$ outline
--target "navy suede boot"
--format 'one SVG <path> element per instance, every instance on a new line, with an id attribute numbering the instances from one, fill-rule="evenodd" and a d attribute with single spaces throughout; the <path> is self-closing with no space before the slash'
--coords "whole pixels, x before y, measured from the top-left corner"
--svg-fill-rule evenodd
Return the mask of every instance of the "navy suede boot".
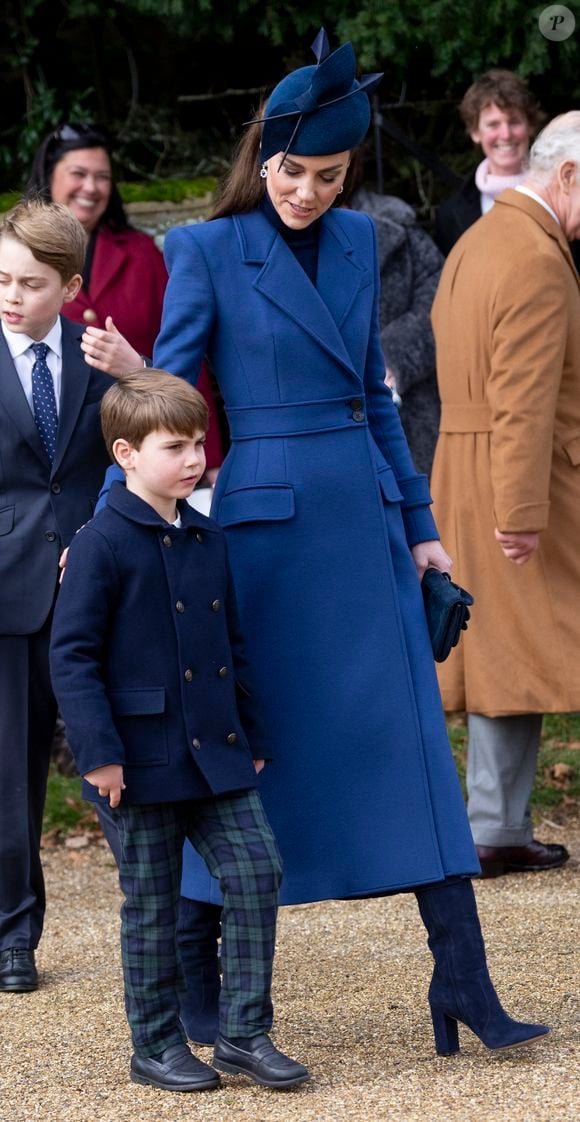
<path id="1" fill-rule="evenodd" d="M 180 1009 L 180 1018 L 189 1039 L 198 1044 L 214 1044 L 218 1034 L 218 1009 L 221 984 L 217 943 L 220 933 L 221 906 L 193 900 L 180 896 L 177 932 L 177 940 L 186 988 L 179 991 Z"/>
<path id="2" fill-rule="evenodd" d="M 470 879 L 450 879 L 437 885 L 416 889 L 416 896 L 421 916 L 428 933 L 428 943 L 435 960 L 434 972 L 429 991 L 429 997 L 437 1054 L 450 1055 L 459 1052 L 458 1022 L 467 1025 L 489 1049 L 499 1050 L 530 1043 L 547 1035 L 550 1030 L 547 1025 L 518 1022 L 509 1017 L 501 1005 L 488 973 L 483 939 L 472 885 Z"/>

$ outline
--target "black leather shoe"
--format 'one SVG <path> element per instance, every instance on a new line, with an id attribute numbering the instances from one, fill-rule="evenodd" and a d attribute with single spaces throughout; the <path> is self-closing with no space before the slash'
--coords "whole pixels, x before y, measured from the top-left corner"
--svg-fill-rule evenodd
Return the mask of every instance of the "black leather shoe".
<path id="1" fill-rule="evenodd" d="M 218 1035 L 214 1050 L 214 1066 L 217 1070 L 233 1074 L 245 1074 L 257 1083 L 273 1089 L 285 1089 L 307 1081 L 310 1077 L 307 1068 L 276 1049 L 269 1037 L 265 1033 L 247 1039 L 243 1048 Z"/>
<path id="2" fill-rule="evenodd" d="M 159 1060 L 132 1055 L 130 1077 L 133 1082 L 144 1085 L 151 1085 L 160 1089 L 176 1092 L 188 1092 L 215 1089 L 220 1082 L 217 1072 L 194 1056 L 186 1044 L 176 1044 L 165 1049 Z"/>
<path id="3" fill-rule="evenodd" d="M 564 846 L 557 844 L 546 844 L 533 840 L 526 845 L 505 847 L 476 846 L 478 855 L 482 869 L 482 877 L 487 878 L 499 876 L 505 873 L 535 871 L 557 868 L 563 865 L 569 858 L 569 853 Z"/>
<path id="4" fill-rule="evenodd" d="M 26 948 L 10 948 L 0 953 L 0 992 L 30 992 L 38 989 L 38 976 L 35 964 L 34 951 Z"/>

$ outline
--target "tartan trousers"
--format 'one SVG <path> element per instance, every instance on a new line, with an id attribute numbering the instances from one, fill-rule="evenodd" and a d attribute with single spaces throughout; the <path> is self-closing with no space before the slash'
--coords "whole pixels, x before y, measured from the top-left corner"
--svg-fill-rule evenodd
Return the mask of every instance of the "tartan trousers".
<path id="1" fill-rule="evenodd" d="M 223 979 L 219 1015 L 220 1032 L 226 1037 L 250 1037 L 270 1030 L 273 1014 L 270 992 L 274 951 L 278 892 L 282 871 L 278 848 L 257 791 L 249 790 L 229 796 L 169 803 L 121 806 L 113 810 L 121 845 L 119 880 L 125 899 L 121 909 L 121 942 L 126 1011 L 136 1054 L 147 1057 L 160 1055 L 167 1047 L 187 1040 L 179 1018 L 178 991 L 184 984 L 176 937 L 183 846 L 186 836 L 203 858 L 213 876 L 219 879 L 224 898 L 222 922 L 222 953 Z"/>

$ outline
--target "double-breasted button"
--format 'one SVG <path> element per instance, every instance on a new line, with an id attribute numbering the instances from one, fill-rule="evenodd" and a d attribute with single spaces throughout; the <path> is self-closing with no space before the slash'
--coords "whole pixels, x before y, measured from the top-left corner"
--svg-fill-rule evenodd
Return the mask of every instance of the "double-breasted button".
<path id="1" fill-rule="evenodd" d="M 184 672 L 184 677 L 187 682 L 191 682 L 193 678 L 193 673 L 191 669 L 187 668 Z"/>
<path id="2" fill-rule="evenodd" d="M 45 532 L 45 539 L 49 542 L 53 542 L 57 539 L 57 535 L 54 531 L 50 531 L 50 530 Z"/>
<path id="3" fill-rule="evenodd" d="M 55 481 L 51 483 L 51 492 L 54 494 L 58 494 L 61 492 L 61 488 L 60 484 L 56 481 Z"/>
<path id="4" fill-rule="evenodd" d="M 229 745 L 234 745 L 237 741 L 237 734 L 234 732 L 231 733 L 226 736 L 227 744 Z"/>
<path id="5" fill-rule="evenodd" d="M 219 599 L 215 599 L 212 603 L 211 606 L 212 610 L 217 613 L 220 610 L 221 606 L 221 602 Z"/>
<path id="6" fill-rule="evenodd" d="M 201 747 L 201 743 L 198 738 L 193 738 L 192 743 L 192 747 L 198 751 Z"/>
<path id="7" fill-rule="evenodd" d="M 229 672 L 227 667 L 225 666 L 221 666 L 218 672 L 220 678 L 226 678 Z"/>
<path id="8" fill-rule="evenodd" d="M 182 601 L 178 600 L 175 605 L 176 610 L 178 613 L 182 613 L 185 611 L 185 607 Z"/>
<path id="9" fill-rule="evenodd" d="M 171 547 L 172 545 L 172 538 L 167 534 L 162 538 L 163 544 L 167 547 Z"/>
<path id="10" fill-rule="evenodd" d="M 83 315 L 83 319 L 85 323 L 89 324 L 93 324 L 97 321 L 98 317 L 97 313 L 92 309 L 84 309 Z"/>
<path id="11" fill-rule="evenodd" d="M 203 540 L 203 534 L 199 531 L 197 531 L 195 535 L 197 542 L 201 543 Z"/>
<path id="12" fill-rule="evenodd" d="M 362 406 L 363 406 L 363 402 L 361 398 L 355 398 L 350 401 L 350 405 L 353 410 L 361 410 Z"/>
<path id="13" fill-rule="evenodd" d="M 365 416 L 364 411 L 360 410 L 361 409 L 357 409 L 352 412 L 352 417 L 355 422 L 362 422 L 365 420 Z"/>

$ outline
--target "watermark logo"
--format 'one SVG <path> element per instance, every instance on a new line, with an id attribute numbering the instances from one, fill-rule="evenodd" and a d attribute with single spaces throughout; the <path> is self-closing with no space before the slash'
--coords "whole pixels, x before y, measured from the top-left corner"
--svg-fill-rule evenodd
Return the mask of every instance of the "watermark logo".
<path id="1" fill-rule="evenodd" d="M 558 42 L 568 39 L 574 32 L 576 21 L 573 13 L 567 6 L 556 4 L 545 8 L 541 13 L 538 20 L 539 28 L 543 36 L 549 40 Z"/>

